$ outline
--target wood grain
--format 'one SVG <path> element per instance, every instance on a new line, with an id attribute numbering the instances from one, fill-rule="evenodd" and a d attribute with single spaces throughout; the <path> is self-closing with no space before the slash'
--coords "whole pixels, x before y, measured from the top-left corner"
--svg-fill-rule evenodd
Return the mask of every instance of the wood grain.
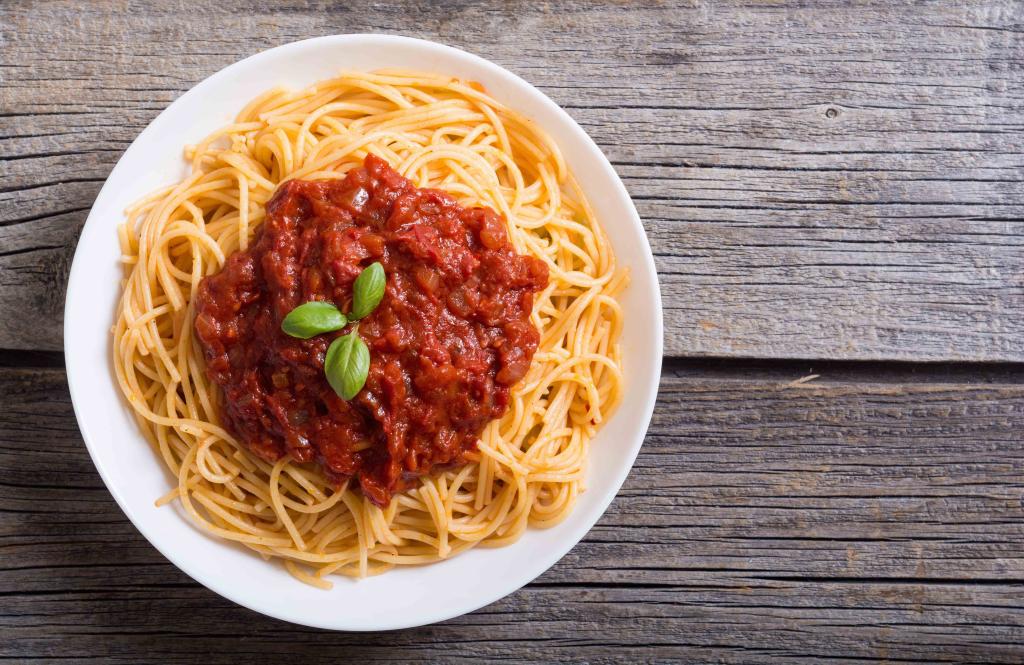
<path id="1" fill-rule="evenodd" d="M 651 433 L 623 490 L 597 527 L 569 555 L 531 586 L 479 611 L 435 626 L 387 634 L 340 634 L 298 628 L 245 611 L 197 585 L 160 557 L 123 517 L 93 469 L 76 427 L 60 368 L 0 370 L 0 461 L 0 606 L 0 656 L 43 661 L 69 655 L 120 662 L 233 662 L 248 655 L 266 661 L 300 657 L 302 662 L 326 662 L 339 657 L 386 662 L 432 659 L 444 661 L 659 662 L 690 660 L 731 663 L 812 662 L 837 653 L 855 662 L 1020 661 L 1024 656 L 1024 444 L 1024 375 L 1015 370 L 954 370 L 922 378 L 903 368 L 818 364 L 821 379 L 789 388 L 804 368 L 672 363 L 665 374 Z"/>
<path id="2" fill-rule="evenodd" d="M 7 2 L 0 14 L 0 312 L 31 312 L 59 321 L 64 284 L 74 242 L 99 187 L 128 143 L 161 109 L 201 79 L 238 59 L 268 47 L 315 35 L 367 31 L 404 33 L 462 46 L 506 66 L 541 87 L 581 123 L 612 159 L 639 207 L 655 253 L 666 307 L 666 350 L 671 356 L 1024 361 L 1024 198 L 1020 156 L 1024 148 L 1024 5 L 1008 0 L 897 5 L 889 2 L 839 3 L 647 3 L 630 6 L 591 2 L 449 2 L 433 8 L 413 3 L 187 2 L 160 3 Z M 58 350 L 61 343 L 59 326 L 37 327 L 32 316 L 1 316 L 0 348 Z"/>

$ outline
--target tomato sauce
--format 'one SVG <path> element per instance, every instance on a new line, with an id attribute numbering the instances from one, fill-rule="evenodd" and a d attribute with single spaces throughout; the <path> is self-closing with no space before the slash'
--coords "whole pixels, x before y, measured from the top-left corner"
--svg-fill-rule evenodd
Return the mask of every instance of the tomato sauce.
<path id="1" fill-rule="evenodd" d="M 223 389 L 223 423 L 259 457 L 273 462 L 288 454 L 298 462 L 319 462 L 335 483 L 352 477 L 371 501 L 382 507 L 411 480 L 439 467 L 465 464 L 485 425 L 506 411 L 510 388 L 526 374 L 540 338 L 529 319 L 535 293 L 547 287 L 549 270 L 543 261 L 516 253 L 509 242 L 503 219 L 490 208 L 464 208 L 442 191 L 417 188 L 378 157 L 369 154 L 362 167 L 351 170 L 342 181 L 286 181 L 267 204 L 265 221 L 251 248 L 233 254 L 220 272 L 202 280 L 195 303 L 195 333 L 205 356 L 208 376 Z M 358 333 L 372 352 L 366 385 L 352 401 L 345 401 L 332 390 L 323 372 L 324 355 L 332 340 L 355 329 L 357 324 L 303 341 L 281 332 L 281 321 L 294 307 L 311 300 L 333 302 L 343 313 L 351 310 L 352 284 L 362 269 L 374 261 L 382 262 L 388 280 L 384 297 L 377 309 L 358 323 Z"/>

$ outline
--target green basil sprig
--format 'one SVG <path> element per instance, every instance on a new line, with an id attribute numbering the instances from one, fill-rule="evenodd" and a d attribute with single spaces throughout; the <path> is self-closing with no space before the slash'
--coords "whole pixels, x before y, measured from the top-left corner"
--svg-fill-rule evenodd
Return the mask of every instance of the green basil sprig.
<path id="1" fill-rule="evenodd" d="M 384 268 L 378 261 L 363 269 L 353 284 L 353 305 L 350 318 L 354 320 L 361 319 L 373 312 L 382 300 L 386 284 L 386 278 Z"/>
<path id="2" fill-rule="evenodd" d="M 328 382 L 337 394 L 345 400 L 351 400 L 363 387 L 367 378 L 370 361 L 370 355 L 369 350 L 365 343 L 355 331 L 334 340 L 328 349 L 325 359 L 324 369 Z"/>
<path id="3" fill-rule="evenodd" d="M 286 334 L 296 338 L 307 339 L 323 333 L 342 329 L 348 324 L 348 318 L 331 303 L 319 301 L 309 301 L 295 308 L 282 320 L 281 327 Z"/>
<path id="4" fill-rule="evenodd" d="M 386 285 L 386 275 L 383 267 L 378 261 L 361 271 L 353 286 L 353 311 L 347 316 L 329 302 L 311 301 L 294 308 L 282 321 L 281 328 L 287 334 L 295 338 L 307 339 L 323 333 L 342 329 L 350 322 L 366 317 L 376 309 L 383 297 Z M 358 334 L 358 330 L 354 330 L 348 334 L 336 338 L 328 348 L 325 358 L 324 371 L 328 382 L 336 393 L 345 400 L 352 400 L 365 384 L 370 366 L 370 355 L 368 347 Z"/>

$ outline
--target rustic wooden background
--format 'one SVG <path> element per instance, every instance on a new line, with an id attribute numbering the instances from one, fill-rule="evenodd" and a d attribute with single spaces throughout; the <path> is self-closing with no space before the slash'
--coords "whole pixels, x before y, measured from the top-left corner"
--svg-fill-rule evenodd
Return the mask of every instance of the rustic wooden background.
<path id="1" fill-rule="evenodd" d="M 39 662 L 96 658 L 127 663 L 407 661 L 808 662 L 831 656 L 854 662 L 1024 661 L 1024 8 L 1020 2 L 647 2 L 643 4 L 575 2 L 186 2 L 4 2 L 0 7 L 0 648 L 0 658 Z M 77 235 L 104 179 L 130 141 L 160 110 L 201 79 L 246 55 L 296 39 L 346 32 L 390 32 L 438 40 L 479 53 L 536 83 L 587 129 L 614 163 L 636 201 L 655 253 L 666 307 L 666 356 L 660 398 L 647 441 L 624 489 L 590 536 L 537 582 L 478 612 L 434 626 L 383 634 L 343 634 L 299 628 L 242 609 L 197 585 L 164 560 L 125 520 L 90 463 L 71 412 L 60 350 L 63 290 Z M 788 385 L 811 372 L 821 377 L 804 385 Z"/>

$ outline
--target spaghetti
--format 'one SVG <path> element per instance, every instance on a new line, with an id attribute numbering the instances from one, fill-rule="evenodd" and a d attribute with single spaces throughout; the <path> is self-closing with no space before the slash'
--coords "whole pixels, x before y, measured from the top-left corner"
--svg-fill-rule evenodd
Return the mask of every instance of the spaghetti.
<path id="1" fill-rule="evenodd" d="M 618 343 L 623 317 L 616 297 L 626 283 L 601 228 L 551 139 L 533 123 L 492 99 L 479 85 L 430 74 L 404 72 L 348 73 L 298 92 L 273 90 L 251 101 L 232 123 L 185 150 L 192 173 L 180 183 L 158 191 L 131 207 L 119 233 L 126 276 L 114 331 L 114 363 L 118 382 L 146 436 L 178 481 L 158 504 L 179 500 L 191 519 L 213 534 L 243 544 L 267 558 L 279 558 L 296 579 L 328 589 L 330 573 L 358 576 L 443 559 L 477 545 L 500 546 L 517 540 L 528 526 L 548 527 L 567 517 L 583 487 L 589 442 L 621 397 L 623 381 Z M 221 424 L 222 394 L 207 376 L 193 327 L 195 295 L 203 278 L 218 272 L 232 253 L 247 249 L 266 214 L 265 206 L 281 182 L 343 178 L 372 152 L 417 186 L 444 190 L 465 207 L 487 206 L 504 216 L 513 250 L 545 262 L 551 275 L 547 287 L 536 294 L 530 321 L 540 333 L 540 342 L 526 376 L 512 388 L 507 412 L 485 426 L 472 462 L 420 478 L 381 509 L 354 487 L 332 485 L 315 464 L 299 464 L 287 456 L 272 464 L 254 455 Z"/>

